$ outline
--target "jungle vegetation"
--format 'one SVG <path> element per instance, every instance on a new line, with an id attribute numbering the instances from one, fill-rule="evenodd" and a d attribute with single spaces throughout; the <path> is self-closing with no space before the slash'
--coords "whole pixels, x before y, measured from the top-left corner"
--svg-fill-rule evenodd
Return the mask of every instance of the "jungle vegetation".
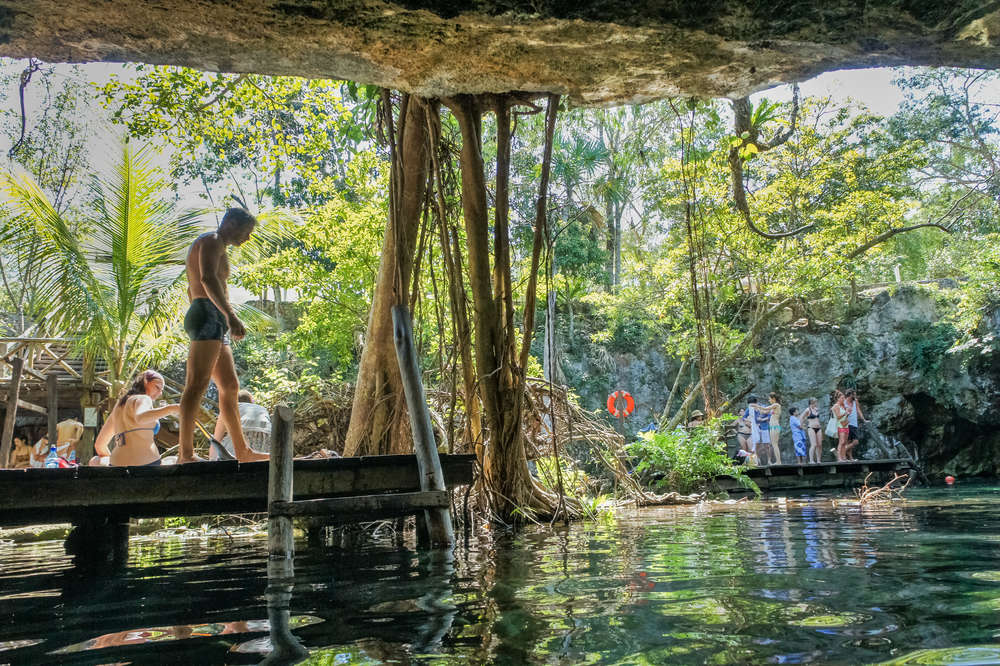
<path id="1" fill-rule="evenodd" d="M 180 263 L 191 236 L 212 225 L 226 206 L 242 205 L 268 221 L 257 243 L 234 254 L 235 282 L 257 313 L 250 336 L 235 349 L 243 383 L 269 405 L 282 400 L 298 406 L 335 394 L 350 400 L 350 415 L 336 440 L 346 455 L 408 452 L 412 447 L 388 316 L 391 305 L 408 305 L 444 447 L 480 454 L 490 510 L 500 519 L 579 512 L 581 501 L 564 502 L 560 464 L 558 484 L 542 483 L 528 466 L 528 457 L 557 455 L 558 443 L 575 444 L 538 385 L 566 385 L 562 409 L 585 416 L 571 390 L 586 379 L 567 372 L 563 359 L 585 336 L 608 354 L 655 344 L 680 364 L 677 379 L 660 417 L 663 442 L 696 406 L 715 416 L 731 406 L 722 377 L 750 354 L 763 331 L 785 310 L 808 313 L 811 304 L 840 298 L 865 284 L 942 277 L 961 280 L 962 302 L 950 321 L 964 349 L 993 342 L 979 339 L 983 313 L 1000 302 L 1000 175 L 996 71 L 909 68 L 896 73 L 905 102 L 887 118 L 859 105 L 793 93 L 789 101 L 669 99 L 636 107 L 576 108 L 554 95 L 504 94 L 429 100 L 347 82 L 201 72 L 184 68 L 130 64 L 94 83 L 85 68 L 7 60 L 2 126 L 9 160 L 0 215 L 0 305 L 22 329 L 80 339 L 85 353 L 105 359 L 118 384 L 143 365 L 171 366 L 186 350 L 179 314 L 185 304 Z"/>

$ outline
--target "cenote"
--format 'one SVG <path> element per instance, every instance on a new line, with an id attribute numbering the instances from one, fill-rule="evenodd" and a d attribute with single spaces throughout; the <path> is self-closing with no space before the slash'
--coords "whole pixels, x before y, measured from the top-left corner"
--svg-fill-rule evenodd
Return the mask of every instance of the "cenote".
<path id="1" fill-rule="evenodd" d="M 862 508 L 842 498 L 813 496 L 623 511 L 598 521 L 526 528 L 511 536 L 461 538 L 453 558 L 421 551 L 385 531 L 353 548 L 297 544 L 290 608 L 290 632 L 308 652 L 304 663 L 323 664 L 858 663 L 966 664 L 1000 663 L 1000 487 L 978 485 L 955 489 L 914 489 L 902 501 Z M 1 663 L 260 663 L 271 650 L 266 602 L 267 550 L 263 537 L 133 538 L 126 568 L 89 574 L 75 570 L 60 541 L 0 546 Z"/>

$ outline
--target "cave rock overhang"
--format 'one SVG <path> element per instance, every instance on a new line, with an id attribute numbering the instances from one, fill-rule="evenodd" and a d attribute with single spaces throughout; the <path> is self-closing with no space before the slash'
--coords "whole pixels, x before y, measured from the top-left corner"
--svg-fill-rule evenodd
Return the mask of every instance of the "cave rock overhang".
<path id="1" fill-rule="evenodd" d="M 466 93 L 521 91 L 561 93 L 584 105 L 635 103 L 669 96 L 738 97 L 776 84 L 801 80 L 829 70 L 887 65 L 940 65 L 989 68 L 1000 67 L 1000 2 L 905 0 L 806 0 L 768 3 L 755 0 L 547 0 L 461 3 L 456 0 L 412 0 L 400 4 L 363 0 L 0 0 L 0 55 L 58 62 L 128 61 L 189 66 L 204 70 L 344 79 L 435 97 Z"/>

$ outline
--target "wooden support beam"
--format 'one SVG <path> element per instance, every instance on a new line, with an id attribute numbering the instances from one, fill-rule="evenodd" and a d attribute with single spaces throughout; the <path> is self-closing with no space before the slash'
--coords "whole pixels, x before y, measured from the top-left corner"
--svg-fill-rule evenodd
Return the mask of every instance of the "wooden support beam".
<path id="1" fill-rule="evenodd" d="M 27 401 L 22 399 L 17 399 L 17 407 L 20 409 L 25 409 L 29 411 L 33 411 L 44 415 L 47 414 L 46 408 Z M 1 404 L 5 409 L 7 405 L 7 398 L 0 400 L 0 406 Z M 23 385 L 23 374 L 22 376 L 22 387 Z"/>
<path id="2" fill-rule="evenodd" d="M 54 373 L 50 372 L 46 378 L 46 394 L 48 411 L 47 416 L 47 429 L 49 442 L 53 443 L 57 443 L 58 403 L 58 376 Z"/>
<path id="3" fill-rule="evenodd" d="M 7 405 L 0 444 L 0 467 L 8 467 L 18 403 L 24 360 L 20 357 L 14 357 L 11 361 L 12 373 L 8 390 Z"/>
<path id="4" fill-rule="evenodd" d="M 385 494 L 296 501 L 279 501 L 271 503 L 270 516 L 277 515 L 295 517 L 308 516 L 355 517 L 359 515 L 372 516 L 404 515 L 434 508 L 445 508 L 449 506 L 449 497 L 447 491 L 421 491 L 417 492 Z"/>
<path id="5" fill-rule="evenodd" d="M 293 498 L 293 426 L 294 416 L 291 408 L 282 404 L 275 407 L 272 417 L 272 423 L 268 483 L 268 505 L 269 509 L 268 538 L 269 558 L 280 560 L 294 558 L 294 538 L 291 517 L 271 513 L 271 506 L 281 502 L 290 503 Z"/>
<path id="6" fill-rule="evenodd" d="M 413 340 L 410 314 L 406 305 L 394 305 L 391 310 L 397 359 L 401 374 L 414 443 L 414 451 L 420 471 L 420 486 L 422 491 L 445 491 L 445 483 L 431 423 L 431 419 L 422 382 Z M 430 544 L 434 547 L 451 547 L 454 542 L 453 527 L 450 512 L 446 505 L 442 507 L 427 508 L 424 513 Z"/>

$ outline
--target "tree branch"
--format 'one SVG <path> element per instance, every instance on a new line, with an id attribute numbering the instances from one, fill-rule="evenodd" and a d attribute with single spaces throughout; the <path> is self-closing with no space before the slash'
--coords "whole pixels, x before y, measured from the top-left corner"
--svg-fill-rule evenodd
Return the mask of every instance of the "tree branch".
<path id="1" fill-rule="evenodd" d="M 848 259 L 853 259 L 864 254 L 869 250 L 896 235 L 921 228 L 936 228 L 948 233 L 952 233 L 952 229 L 948 227 L 935 222 L 930 223 L 924 223 L 903 227 L 894 228 L 880 234 L 851 252 L 847 256 Z"/>
<path id="2" fill-rule="evenodd" d="M 743 97 L 733 100 L 734 124 L 735 135 L 741 139 L 738 145 L 730 147 L 729 161 L 733 185 L 734 203 L 751 231 L 765 238 L 772 239 L 779 239 L 799 234 L 815 227 L 814 222 L 786 232 L 771 232 L 760 229 L 753 221 L 746 197 L 744 181 L 742 150 L 749 145 L 754 145 L 760 154 L 786 143 L 796 130 L 799 107 L 799 90 L 796 84 L 793 91 L 790 125 L 785 131 L 780 133 L 770 142 L 761 141 L 759 137 L 760 128 L 752 123 L 752 108 L 748 97 Z"/>
<path id="3" fill-rule="evenodd" d="M 27 66 L 22 72 L 20 76 L 19 90 L 20 110 L 20 134 L 18 139 L 9 150 L 9 157 L 13 158 L 24 141 L 26 129 L 25 90 L 31 79 L 33 74 L 40 70 L 40 63 L 32 57 Z"/>
<path id="4" fill-rule="evenodd" d="M 792 297 L 788 297 L 770 307 L 756 319 L 735 349 L 729 354 L 714 365 L 711 370 L 711 378 L 716 377 L 724 369 L 740 358 L 749 346 L 755 343 L 767 322 L 794 300 Z M 669 431 L 675 429 L 700 392 L 703 380 L 700 380 L 692 387 L 682 403 L 668 423 L 665 430 Z"/>

